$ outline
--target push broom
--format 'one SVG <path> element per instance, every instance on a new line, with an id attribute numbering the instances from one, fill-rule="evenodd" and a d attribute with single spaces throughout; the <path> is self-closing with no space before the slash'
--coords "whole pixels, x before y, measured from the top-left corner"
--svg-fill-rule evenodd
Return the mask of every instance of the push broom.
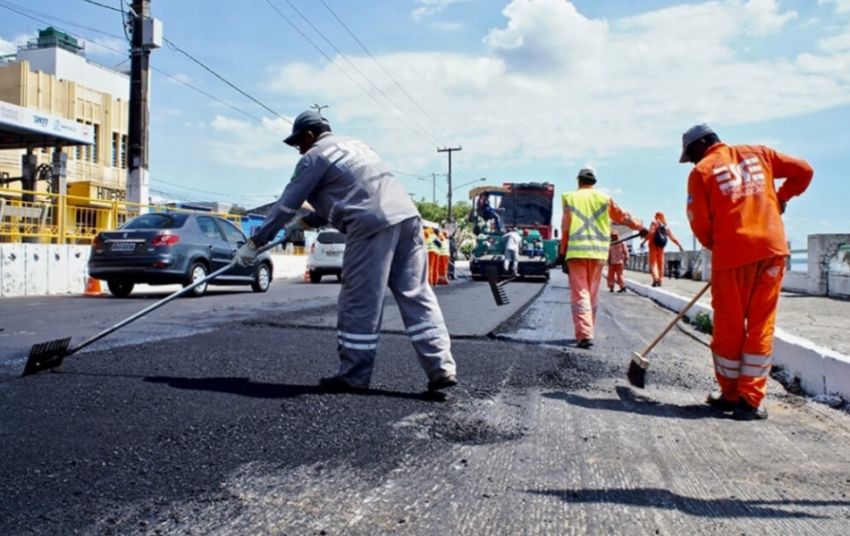
<path id="1" fill-rule="evenodd" d="M 650 363 L 646 357 L 652 350 L 666 335 L 684 316 L 691 307 L 703 296 L 710 286 L 710 282 L 704 286 L 678 314 L 652 342 L 641 353 L 633 352 L 627 375 L 630 384 L 641 389 L 645 387 L 646 374 Z"/>
<path id="2" fill-rule="evenodd" d="M 237 262 L 234 258 L 229 264 L 153 304 L 125 319 L 105 329 L 75 346 L 70 346 L 72 338 L 68 337 L 35 344 L 31 349 L 22 376 L 26 376 L 58 367 L 62 364 L 64 358 L 76 353 L 95 342 L 187 293 L 201 285 L 207 283 L 236 266 Z M 285 237 L 268 244 L 258 250 L 258 254 L 269 250 L 285 241 Z"/>

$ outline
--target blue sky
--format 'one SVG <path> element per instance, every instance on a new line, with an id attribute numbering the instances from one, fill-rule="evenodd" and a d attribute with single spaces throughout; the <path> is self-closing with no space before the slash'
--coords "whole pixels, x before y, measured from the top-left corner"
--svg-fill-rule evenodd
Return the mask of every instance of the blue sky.
<path id="1" fill-rule="evenodd" d="M 337 132 L 355 135 L 375 147 L 416 197 L 431 198 L 431 172 L 446 173 L 446 155 L 435 152 L 438 145 L 463 145 L 454 163 L 455 185 L 487 176 L 489 183 L 530 180 L 555 182 L 558 194 L 573 188 L 576 171 L 585 164 L 595 166 L 602 186 L 626 209 L 645 219 L 663 210 L 681 239 L 691 238 L 684 214 L 685 184 L 689 166 L 677 164 L 681 132 L 696 122 L 707 121 L 730 143 L 764 143 L 812 162 L 817 174 L 807 194 L 791 202 L 785 220 L 793 247 L 802 247 L 807 233 L 850 232 L 848 177 L 850 158 L 850 0 L 717 0 L 712 2 L 556 0 L 324 0 L 378 60 L 371 59 L 320 0 L 269 0 L 334 61 L 333 65 L 263 0 L 228 2 L 152 0 L 152 13 L 164 22 L 165 36 L 288 119 L 315 103 L 331 106 L 325 112 Z M 279 143 L 288 128 L 287 122 L 256 106 L 170 48 L 154 51 L 152 64 L 257 117 L 247 117 L 158 73 L 153 73 L 151 185 L 165 197 L 227 200 L 249 205 L 272 201 L 287 181 L 298 154 Z M 63 19 L 53 23 L 89 40 L 88 55 L 102 64 L 123 66 L 126 42 L 71 25 L 80 24 L 120 37 L 119 14 L 78 0 L 0 0 Z M 0 53 L 33 34 L 42 24 L 0 8 Z M 455 190 L 455 199 L 464 198 L 468 186 Z M 317 35 L 295 8 L 324 34 Z M 118 7 L 119 0 L 99 0 Z"/>

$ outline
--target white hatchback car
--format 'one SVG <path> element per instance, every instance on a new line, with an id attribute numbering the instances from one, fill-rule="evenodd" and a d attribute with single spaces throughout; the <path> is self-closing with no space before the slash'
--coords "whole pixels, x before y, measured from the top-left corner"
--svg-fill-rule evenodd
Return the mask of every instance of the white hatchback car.
<path id="1" fill-rule="evenodd" d="M 311 283 L 319 283 L 324 275 L 335 275 L 338 281 L 341 280 L 342 265 L 345 246 L 345 235 L 335 230 L 320 230 L 311 248 L 306 265 Z"/>

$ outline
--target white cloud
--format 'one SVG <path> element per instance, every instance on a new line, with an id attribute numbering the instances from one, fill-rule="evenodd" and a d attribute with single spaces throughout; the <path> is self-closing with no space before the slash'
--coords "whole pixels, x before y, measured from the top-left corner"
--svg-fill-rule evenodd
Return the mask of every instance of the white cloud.
<path id="1" fill-rule="evenodd" d="M 835 4 L 835 11 L 838 13 L 850 13 L 850 0 L 819 0 L 818 3 L 821 4 Z"/>
<path id="2" fill-rule="evenodd" d="M 416 121 L 403 117 L 388 104 L 378 106 L 331 65 L 292 63 L 273 70 L 269 88 L 305 103 L 320 101 L 334 104 L 328 113 L 337 129 L 359 136 L 395 160 L 400 169 L 420 169 L 400 164 L 428 158 L 434 165 L 444 161 L 441 155 L 423 156 L 423 144 L 466 143 L 462 156 L 509 165 L 543 159 L 574 164 L 589 160 L 599 161 L 623 149 L 669 147 L 674 158 L 681 132 L 695 122 L 706 121 L 718 127 L 746 124 L 822 110 L 850 103 L 850 51 L 838 46 L 842 37 L 826 38 L 824 48 L 803 51 L 796 57 L 757 57 L 741 51 L 767 36 L 778 36 L 798 15 L 781 9 L 775 0 L 718 0 L 697 4 L 684 4 L 621 19 L 608 20 L 588 18 L 566 0 L 513 0 L 503 10 L 507 23 L 482 37 L 488 51 L 477 55 L 437 52 L 397 53 L 384 55 L 378 59 L 451 136 L 432 125 L 367 58 L 349 58 Z M 416 134 L 427 128 L 431 136 Z"/>
<path id="3" fill-rule="evenodd" d="M 100 36 L 93 39 L 81 38 L 82 43 L 85 45 L 86 55 L 94 59 L 104 59 L 108 60 L 129 58 L 129 46 L 126 40 L 105 36 Z"/>
<path id="4" fill-rule="evenodd" d="M 434 15 L 442 12 L 451 5 L 468 0 L 415 0 L 415 4 L 419 6 L 411 12 L 411 17 L 416 21 L 420 21 Z"/>
<path id="5" fill-rule="evenodd" d="M 217 114 L 207 127 L 211 137 L 207 144 L 210 158 L 220 163 L 238 167 L 260 170 L 275 170 L 288 171 L 297 160 L 298 155 L 296 151 L 282 143 L 282 139 L 290 133 L 290 124 L 282 119 L 262 117 L 262 124 L 252 123 Z M 282 180 L 280 174 L 271 178 L 278 183 Z"/>
<path id="6" fill-rule="evenodd" d="M 26 33 L 24 34 L 20 34 L 8 40 L 7 40 L 0 36 L 0 56 L 17 53 L 18 46 L 25 44 L 36 37 L 36 33 Z"/>

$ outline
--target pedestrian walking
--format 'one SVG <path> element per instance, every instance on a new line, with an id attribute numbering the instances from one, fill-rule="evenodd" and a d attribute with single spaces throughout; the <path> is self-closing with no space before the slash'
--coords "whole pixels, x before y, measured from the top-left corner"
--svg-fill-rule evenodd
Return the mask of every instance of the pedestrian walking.
<path id="1" fill-rule="evenodd" d="M 609 292 L 614 292 L 615 284 L 620 287 L 618 292 L 622 293 L 627 291 L 624 279 L 624 265 L 629 256 L 628 247 L 625 242 L 616 243 L 620 237 L 618 231 L 612 231 L 610 236 L 611 240 L 611 244 L 609 248 L 608 260 L 607 281 Z"/>
<path id="2" fill-rule="evenodd" d="M 427 281 L 426 251 L 423 242 L 422 222 L 416 208 L 400 183 L 371 148 L 359 140 L 334 134 L 327 120 L 314 111 L 305 111 L 294 120 L 291 134 L 283 142 L 298 148 L 301 155 L 291 180 L 264 222 L 235 256 L 242 266 L 253 264 L 258 248 L 267 243 L 285 226 L 289 230 L 329 223 L 347 236 L 342 271 L 342 287 L 339 295 L 337 333 L 340 364 L 337 374 L 320 379 L 319 385 L 331 391 L 361 391 L 369 387 L 380 333 L 384 299 L 387 289 L 392 292 L 409 336 L 428 379 L 428 390 L 442 389 L 456 385 L 456 365 L 451 353 L 449 336 L 437 299 Z M 305 200 L 316 210 L 312 214 L 291 221 Z"/>
<path id="3" fill-rule="evenodd" d="M 773 360 L 773 336 L 777 306 L 787 258 L 790 254 L 781 217 L 789 200 L 805 191 L 813 178 L 813 169 L 806 161 L 780 153 L 769 147 L 758 145 L 726 145 L 708 125 L 699 124 L 683 133 L 681 162 L 694 164 L 688 179 L 687 211 L 691 228 L 702 245 L 712 251 L 711 289 L 714 325 L 711 347 L 720 392 L 710 394 L 706 402 L 718 411 L 731 412 L 734 418 L 741 420 L 766 419 L 768 414 L 762 405 Z M 775 180 L 785 178 L 777 191 Z"/>
<path id="4" fill-rule="evenodd" d="M 622 209 L 606 194 L 593 188 L 597 181 L 595 169 L 583 167 L 577 175 L 578 189 L 562 195 L 563 214 L 562 221 L 562 233 L 558 261 L 568 273 L 571 296 L 571 309 L 577 346 L 581 348 L 592 348 L 598 302 L 598 293 L 601 282 L 603 268 L 609 253 L 611 221 L 640 231 L 642 237 L 648 232 L 641 222 Z"/>
<path id="5" fill-rule="evenodd" d="M 649 266 L 653 287 L 661 287 L 663 281 L 665 262 L 665 256 L 664 251 L 669 241 L 671 241 L 679 247 L 680 252 L 685 250 L 675 236 L 667 223 L 664 214 L 659 211 L 656 214 L 648 229 L 649 234 L 644 238 L 641 244 L 647 243 L 649 247 Z"/>

